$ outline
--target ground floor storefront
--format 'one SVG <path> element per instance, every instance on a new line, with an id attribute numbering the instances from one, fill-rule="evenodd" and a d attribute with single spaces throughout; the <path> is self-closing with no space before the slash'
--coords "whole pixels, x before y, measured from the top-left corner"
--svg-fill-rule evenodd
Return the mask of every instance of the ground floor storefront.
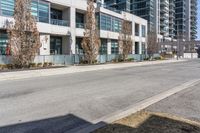
<path id="1" fill-rule="evenodd" d="M 101 45 L 99 50 L 99 54 L 102 55 L 116 55 L 120 54 L 120 47 L 118 41 L 119 40 L 113 39 L 109 39 L 101 38 L 100 41 L 101 41 Z M 145 42 L 140 42 L 134 41 L 136 42 L 133 42 L 132 48 L 132 52 L 128 53 L 131 54 L 136 54 L 145 55 L 147 52 L 147 47 Z M 84 53 L 84 52 L 81 45 L 82 39 L 81 37 L 76 37 L 76 54 L 80 54 L 80 55 Z"/>
<path id="2" fill-rule="evenodd" d="M 81 63 L 81 59 L 82 61 L 84 56 L 84 51 L 81 44 L 82 42 L 83 37 L 72 37 L 69 35 L 64 35 L 48 34 L 40 33 L 40 38 L 41 46 L 38 54 L 35 59 L 34 63 L 40 63 L 51 62 L 54 64 L 63 64 L 61 65 L 70 64 L 76 64 Z M 96 60 L 100 63 L 113 62 L 111 61 L 115 60 L 119 59 L 120 55 L 120 47 L 117 39 L 113 39 L 101 38 L 101 45 L 99 51 L 99 55 Z M 6 31 L 1 30 L 0 33 L 0 64 L 9 64 L 10 62 L 10 52 L 8 52 L 8 36 L 6 32 Z M 128 57 L 133 59 L 133 58 L 138 61 L 143 60 L 146 56 L 146 43 L 144 42 L 135 41 L 133 44 L 132 48 L 132 52 L 130 52 Z"/>
<path id="3" fill-rule="evenodd" d="M 40 36 L 41 47 L 39 53 L 37 54 L 42 55 L 66 55 L 77 54 L 82 55 L 85 53 L 84 52 L 81 45 L 82 41 L 82 37 L 75 37 L 73 41 L 72 37 L 69 35 L 63 35 L 45 34 L 41 33 Z M 119 44 L 117 39 L 113 39 L 101 38 L 101 45 L 99 50 L 99 54 L 102 55 L 120 54 Z M 7 55 L 11 53 L 7 51 L 8 44 L 8 36 L 5 30 L 0 30 L 0 55 Z M 133 41 L 132 52 L 129 53 L 132 54 L 146 54 L 147 50 L 146 52 L 147 47 L 145 42 L 135 41 L 134 43 Z"/>

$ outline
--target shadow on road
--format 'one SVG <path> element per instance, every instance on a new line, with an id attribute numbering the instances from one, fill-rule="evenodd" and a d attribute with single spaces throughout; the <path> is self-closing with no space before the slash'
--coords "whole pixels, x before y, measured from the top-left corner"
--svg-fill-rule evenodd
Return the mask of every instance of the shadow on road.
<path id="1" fill-rule="evenodd" d="M 200 133 L 200 125 L 192 123 L 171 119 L 166 117 L 162 117 L 157 115 L 152 115 L 148 116 L 145 116 L 145 118 L 140 116 L 138 117 L 134 117 L 120 120 L 113 124 L 106 124 L 108 125 L 95 131 L 92 133 Z M 88 126 L 94 126 L 98 124 L 93 124 L 87 121 L 72 114 L 67 114 L 69 115 L 52 118 L 35 121 L 31 122 L 23 123 L 1 127 L 0 128 L 0 133 L 73 133 L 78 130 L 73 130 L 78 128 L 80 131 L 84 126 L 84 128 Z M 99 123 L 101 123 L 105 125 L 105 123 L 101 122 Z"/>
<path id="2" fill-rule="evenodd" d="M 52 118 L 41 120 L 31 122 L 23 123 L 12 125 L 7 126 L 3 127 L 0 127 L 0 133 L 67 133 L 73 129 L 77 128 L 78 127 L 84 126 L 89 126 L 93 125 L 89 122 L 85 120 L 73 115 L 74 114 L 69 114 L 65 116 L 63 116 Z"/>

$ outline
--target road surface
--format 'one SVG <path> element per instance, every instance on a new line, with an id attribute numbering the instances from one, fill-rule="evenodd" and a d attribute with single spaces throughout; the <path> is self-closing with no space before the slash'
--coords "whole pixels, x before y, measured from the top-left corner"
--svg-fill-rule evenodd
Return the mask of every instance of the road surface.
<path id="1" fill-rule="evenodd" d="M 177 86 L 179 86 L 189 81 L 196 79 L 200 79 L 200 60 L 194 60 L 190 61 L 184 62 L 135 67 L 108 70 L 104 70 L 87 72 L 53 76 L 36 78 L 32 78 L 20 80 L 4 81 L 0 82 L 0 133 L 65 133 L 79 126 L 92 125 L 94 121 L 119 110 L 134 105 L 140 101 L 166 91 Z M 197 88 L 193 90 L 198 90 Z"/>

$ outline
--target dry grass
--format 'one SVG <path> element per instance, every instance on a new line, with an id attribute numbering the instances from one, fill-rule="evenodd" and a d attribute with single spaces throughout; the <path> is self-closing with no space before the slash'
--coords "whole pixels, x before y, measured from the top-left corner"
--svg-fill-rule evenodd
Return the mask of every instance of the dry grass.
<path id="1" fill-rule="evenodd" d="M 200 123 L 198 122 L 192 121 L 167 114 L 159 113 L 155 113 L 142 111 L 117 121 L 112 124 L 110 124 L 103 128 L 99 129 L 93 133 L 200 133 Z"/>

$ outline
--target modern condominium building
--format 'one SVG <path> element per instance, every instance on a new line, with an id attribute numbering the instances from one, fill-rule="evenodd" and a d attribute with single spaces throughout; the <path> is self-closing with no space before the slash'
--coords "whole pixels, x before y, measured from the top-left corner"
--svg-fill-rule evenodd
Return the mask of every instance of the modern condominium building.
<path id="1" fill-rule="evenodd" d="M 85 17 L 87 6 L 87 0 L 32 0 L 31 7 L 32 15 L 37 19 L 37 23 L 38 29 L 40 33 L 40 38 L 42 46 L 40 49 L 40 55 L 51 55 L 74 54 L 82 54 L 83 52 L 81 45 L 81 41 L 83 37 L 84 29 Z M 132 23 L 132 37 L 134 41 L 132 54 L 145 54 L 146 47 L 147 25 L 147 21 L 144 19 L 129 13 L 123 12 L 117 13 L 102 7 L 98 7 L 96 12 L 100 38 L 101 38 L 101 43 L 100 54 L 118 54 L 119 50 L 118 39 L 122 26 L 122 21 L 125 19 Z M 13 21 L 13 17 L 15 0 L 0 0 L 0 54 L 5 54 L 8 38 L 6 31 L 6 25 L 9 21 Z"/>
<path id="2" fill-rule="evenodd" d="M 169 0 L 169 37 L 174 38 L 175 38 L 175 0 Z"/>
<path id="3" fill-rule="evenodd" d="M 151 31 L 157 33 L 158 40 L 160 41 L 164 41 L 168 40 L 177 39 L 178 33 L 183 36 L 185 40 L 192 40 L 196 39 L 196 33 L 197 7 L 197 0 L 104 0 L 105 6 L 105 7 L 109 8 L 113 8 L 117 11 L 121 10 L 129 12 L 148 20 L 148 31 Z"/>
<path id="4" fill-rule="evenodd" d="M 175 0 L 175 15 L 176 29 L 175 34 L 182 37 L 183 39 L 190 40 L 194 40 L 198 37 L 196 36 L 197 32 L 197 0 Z"/>

